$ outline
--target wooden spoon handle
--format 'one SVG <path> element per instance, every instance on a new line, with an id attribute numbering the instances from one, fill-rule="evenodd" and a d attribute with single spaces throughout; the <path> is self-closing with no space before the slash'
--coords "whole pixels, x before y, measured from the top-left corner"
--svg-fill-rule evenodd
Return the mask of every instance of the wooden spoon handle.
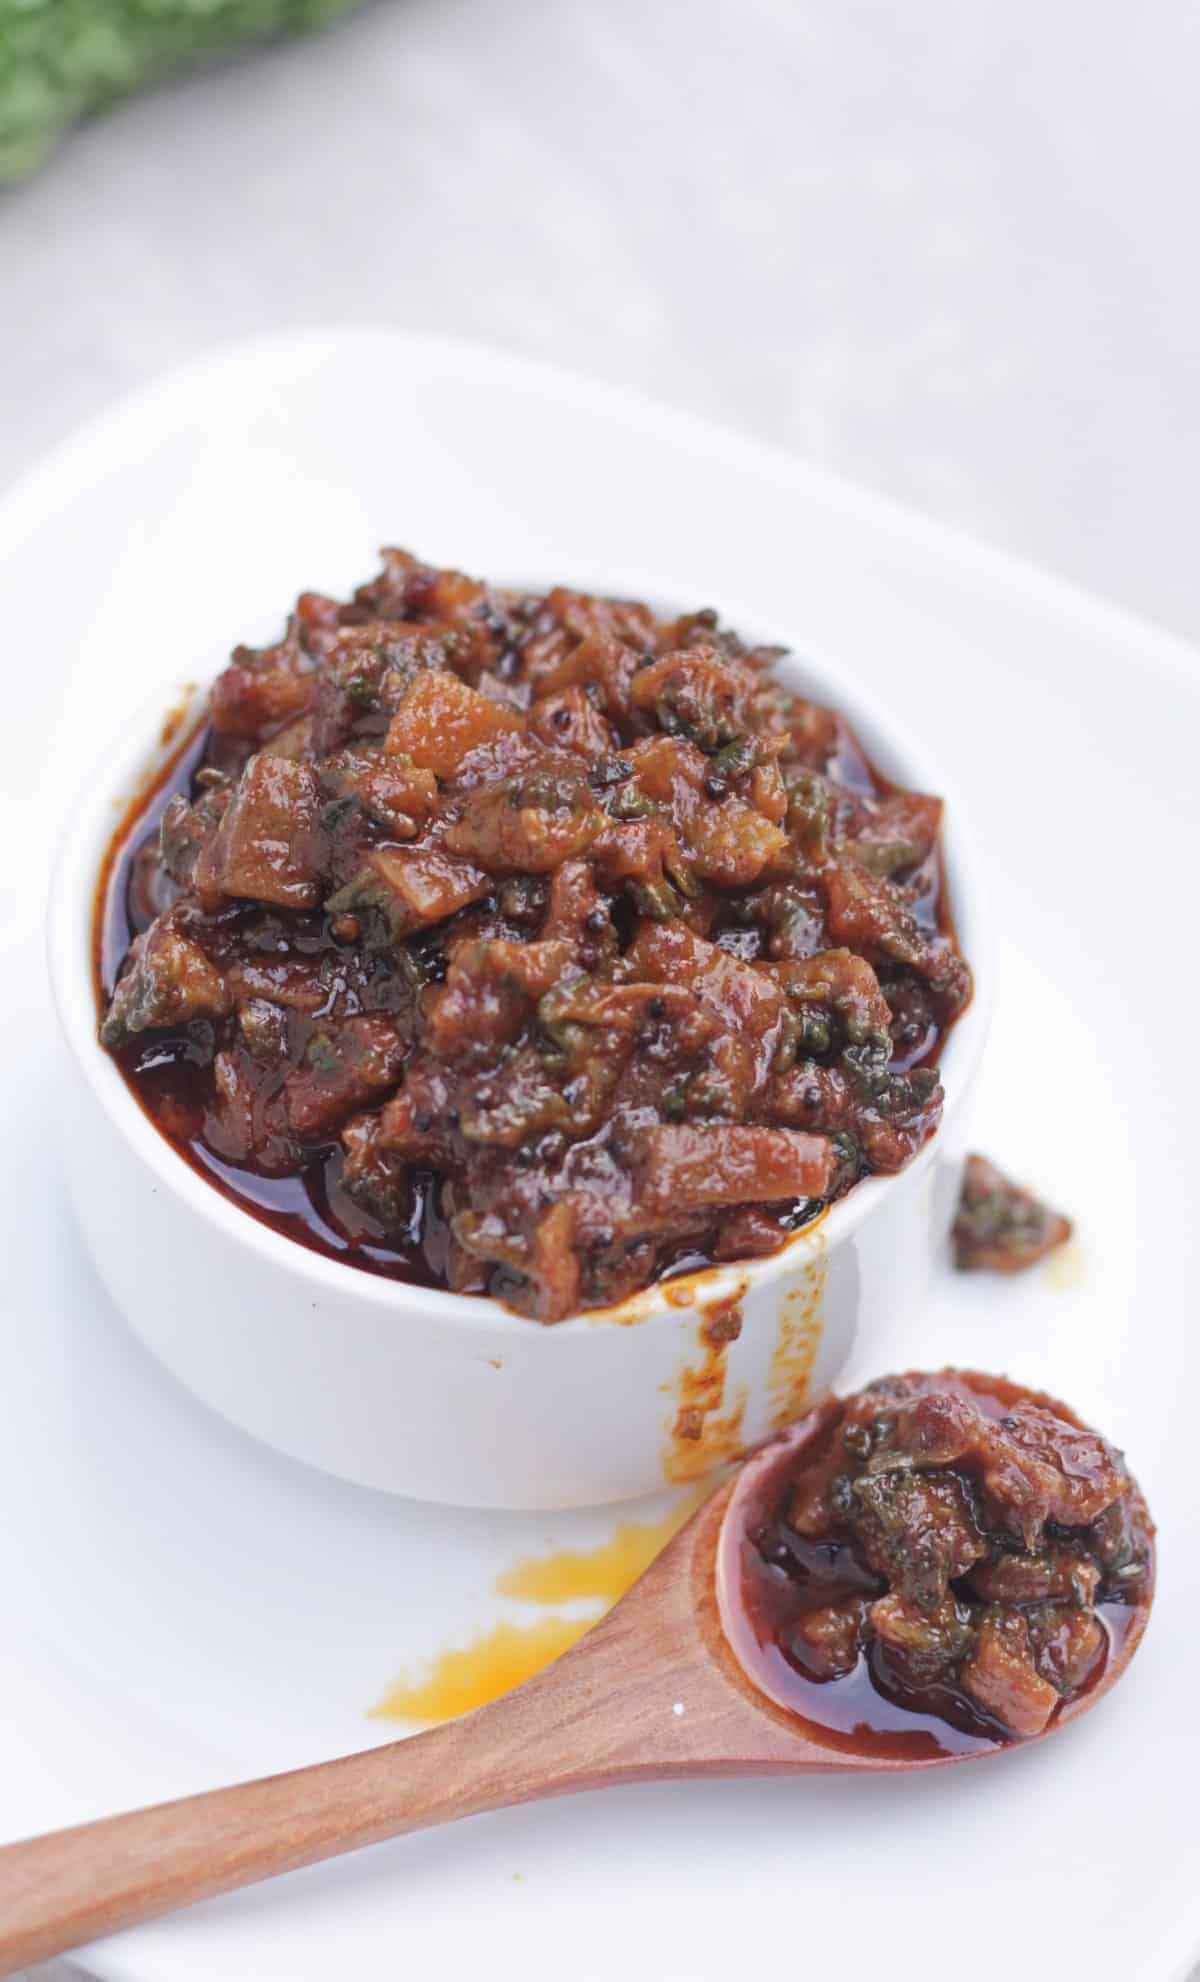
<path id="1" fill-rule="evenodd" d="M 598 1775 L 579 1760 L 579 1729 L 575 1729 L 575 1761 L 565 1759 L 561 1720 L 532 1713 L 534 1683 L 459 1722 L 360 1754 L 66 1829 L 0 1849 L 0 1975 L 208 1897 L 410 1831 L 493 1808 L 583 1787 Z M 596 1744 L 584 1740 L 583 1751 L 595 1763 Z"/>
<path id="2" fill-rule="evenodd" d="M 442 1728 L 350 1757 L 161 1805 L 0 1848 L 0 1975 L 210 1896 L 414 1830 L 539 1798 L 651 1778 L 811 1773 L 872 1765 L 867 1757 L 840 1755 L 813 1744 L 752 1692 L 723 1647 L 713 1588 L 714 1546 L 729 1488 L 724 1486 L 701 1508 L 629 1594 L 554 1665 L 502 1699 Z"/>

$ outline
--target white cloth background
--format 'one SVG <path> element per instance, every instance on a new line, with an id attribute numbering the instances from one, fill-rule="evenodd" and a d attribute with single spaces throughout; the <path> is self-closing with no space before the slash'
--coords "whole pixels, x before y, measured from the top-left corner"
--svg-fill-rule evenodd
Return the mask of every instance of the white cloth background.
<path id="1" fill-rule="evenodd" d="M 1200 180 L 1200 9 L 1184 0 L 1113 1 L 811 0 L 379 0 L 331 37 L 268 52 L 126 104 L 76 137 L 34 183 L 0 197 L 0 483 L 112 395 L 220 338 L 319 318 L 377 319 L 477 336 L 641 388 L 779 440 L 813 459 L 1027 554 L 1185 633 L 1200 636 L 1200 576 L 1193 544 L 1200 403 L 1195 189 Z"/>
<path id="2" fill-rule="evenodd" d="M 218 339 L 313 320 L 375 320 L 470 335 L 613 379 L 772 438 L 823 464 L 1031 556 L 1189 636 L 1200 637 L 1200 566 L 1194 545 L 1200 400 L 1195 190 L 1200 181 L 1200 8 L 1158 0 L 1133 9 L 1103 0 L 923 0 L 914 8 L 873 0 L 382 0 L 330 36 L 261 54 L 125 104 L 75 137 L 35 182 L 0 196 L 0 484 L 111 397 Z"/>

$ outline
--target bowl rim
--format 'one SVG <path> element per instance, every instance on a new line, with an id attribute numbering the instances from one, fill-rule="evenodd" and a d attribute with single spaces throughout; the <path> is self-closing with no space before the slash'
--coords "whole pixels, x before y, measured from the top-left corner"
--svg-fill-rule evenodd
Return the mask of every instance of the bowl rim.
<path id="1" fill-rule="evenodd" d="M 977 845 L 958 788 L 909 729 L 827 649 L 728 595 L 705 588 L 705 602 L 746 639 L 783 648 L 779 670 L 789 684 L 843 713 L 877 767 L 899 784 L 943 798 L 941 841 L 944 876 L 954 924 L 974 978 L 972 999 L 947 1036 L 940 1064 L 946 1099 L 938 1128 L 900 1173 L 866 1178 L 772 1254 L 708 1267 L 636 1291 L 614 1307 L 587 1309 L 547 1327 L 487 1296 L 457 1294 L 375 1275 L 315 1251 L 249 1214 L 196 1170 L 152 1123 L 99 1043 L 93 981 L 93 911 L 102 862 L 124 816 L 202 714 L 213 677 L 211 661 L 157 687 L 124 722 L 69 811 L 53 868 L 47 912 L 47 954 L 53 1002 L 72 1057 L 99 1107 L 128 1148 L 181 1205 L 227 1240 L 256 1252 L 263 1263 L 345 1300 L 379 1312 L 435 1314 L 446 1323 L 526 1341 L 669 1318 L 790 1273 L 843 1243 L 897 1187 L 930 1167 L 947 1127 L 971 1091 L 990 1025 L 994 973 L 992 924 Z M 677 602 L 697 589 L 626 566 L 590 566 L 582 560 L 556 557 L 553 584 L 652 602 L 664 615 L 686 609 Z M 538 589 L 548 581 L 529 577 L 491 581 Z M 168 710 L 175 721 L 164 742 L 164 719 Z"/>

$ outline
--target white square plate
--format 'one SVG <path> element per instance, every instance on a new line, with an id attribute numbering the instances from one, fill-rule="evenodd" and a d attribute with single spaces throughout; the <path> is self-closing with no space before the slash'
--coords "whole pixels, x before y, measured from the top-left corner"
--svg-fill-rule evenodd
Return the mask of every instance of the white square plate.
<path id="1" fill-rule="evenodd" d="M 518 1971 L 524 1981 L 719 1982 L 781 1961 L 909 1982 L 967 1963 L 974 1982 L 1008 1982 L 1015 1968 L 1171 1982 L 1200 1947 L 1192 1784 L 1200 1759 L 1191 1685 L 1200 1619 L 1185 1281 L 1200 1060 L 1188 1031 L 1197 964 L 1194 864 L 1200 841 L 1200 667 L 1190 650 L 1031 571 L 730 436 L 524 363 L 392 331 L 335 329 L 234 348 L 124 404 L 51 458 L 1 509 L 6 757 L 0 813 L 5 1150 L 0 1569 L 0 1833 L 10 1836 L 368 1744 L 389 1732 L 365 1712 L 396 1674 L 518 1609 L 492 1594 L 493 1578 L 516 1554 L 603 1539 L 615 1516 L 480 1516 L 398 1502 L 328 1480 L 256 1446 L 184 1395 L 133 1340 L 95 1282 L 65 1211 L 55 1160 L 56 1102 L 69 1135 L 71 1102 L 40 967 L 40 922 L 51 849 L 88 761 L 155 684 L 214 673 L 235 639 L 268 637 L 297 590 L 352 585 L 389 540 L 486 574 L 646 568 L 701 605 L 711 588 L 803 629 L 925 732 L 966 788 L 989 855 L 1001 943 L 998 1017 L 979 1104 L 978 1143 L 1072 1211 L 1080 1227 L 1076 1269 L 1010 1282 L 944 1277 L 919 1327 L 863 1346 L 850 1379 L 944 1359 L 998 1369 L 1061 1393 L 1127 1449 L 1161 1523 L 1161 1587 L 1154 1627 L 1126 1685 L 1062 1741 L 943 1777 L 627 1788 L 412 1838 L 128 1934 L 88 1953 L 90 1970 L 115 1982 L 332 1982 L 377 1975 Z"/>

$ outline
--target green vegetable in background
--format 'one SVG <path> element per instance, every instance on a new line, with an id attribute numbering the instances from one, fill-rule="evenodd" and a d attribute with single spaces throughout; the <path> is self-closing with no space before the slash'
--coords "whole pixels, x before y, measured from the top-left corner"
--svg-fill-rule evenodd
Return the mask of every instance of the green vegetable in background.
<path id="1" fill-rule="evenodd" d="M 40 163 L 63 132 L 80 117 L 140 85 L 193 62 L 294 31 L 318 27 L 347 11 L 357 0 L 0 0 L 0 181 L 20 177 Z"/>

